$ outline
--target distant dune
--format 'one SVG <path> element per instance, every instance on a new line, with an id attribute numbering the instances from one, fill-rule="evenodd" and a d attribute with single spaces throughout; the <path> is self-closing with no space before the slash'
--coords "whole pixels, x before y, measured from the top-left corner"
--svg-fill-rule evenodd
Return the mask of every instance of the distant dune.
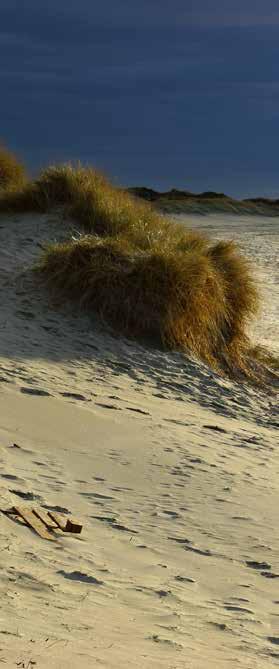
<path id="1" fill-rule="evenodd" d="M 222 193 L 211 191 L 206 191 L 198 194 L 185 190 L 172 189 L 165 192 L 160 192 L 150 188 L 144 187 L 132 187 L 127 189 L 129 193 L 138 197 L 154 203 L 160 210 L 172 213 L 190 213 L 205 214 L 213 212 L 243 214 L 252 215 L 279 216 L 279 199 L 272 199 L 263 197 L 247 198 L 240 200 L 235 199 Z"/>

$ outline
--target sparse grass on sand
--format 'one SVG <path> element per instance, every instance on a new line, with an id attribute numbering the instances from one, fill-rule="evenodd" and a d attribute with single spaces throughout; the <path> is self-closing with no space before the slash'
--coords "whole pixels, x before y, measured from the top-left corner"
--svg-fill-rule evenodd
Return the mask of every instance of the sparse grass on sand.
<path id="1" fill-rule="evenodd" d="M 80 224 L 85 231 L 79 238 L 52 245 L 45 251 L 39 267 L 42 275 L 54 293 L 64 299 L 74 300 L 87 308 L 95 311 L 119 331 L 133 337 L 157 336 L 166 348 L 189 351 L 216 368 L 234 374 L 241 371 L 248 376 L 252 375 L 251 348 L 246 332 L 248 324 L 257 311 L 258 295 L 248 264 L 232 242 L 220 242 L 213 245 L 203 236 L 168 220 L 149 204 L 111 186 L 104 176 L 94 170 L 80 166 L 65 165 L 46 169 L 38 178 L 17 192 L 10 192 L 0 198 L 0 211 L 46 211 L 54 207 L 61 207 L 65 216 Z"/>
<path id="2" fill-rule="evenodd" d="M 17 189 L 17 190 L 23 186 L 27 180 L 27 177 L 24 166 L 18 160 L 15 155 L 8 150 L 4 147 L 0 145 L 0 193 L 9 189 Z"/>

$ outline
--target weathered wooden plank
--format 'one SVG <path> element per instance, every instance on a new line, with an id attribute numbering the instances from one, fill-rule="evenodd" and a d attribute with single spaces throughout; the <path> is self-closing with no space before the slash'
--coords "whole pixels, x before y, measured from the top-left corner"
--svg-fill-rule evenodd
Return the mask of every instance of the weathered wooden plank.
<path id="1" fill-rule="evenodd" d="M 66 530 L 67 519 L 56 512 L 52 511 L 48 511 L 48 514 L 52 520 L 56 523 L 60 530 L 61 529 L 64 533 Z"/>
<path id="2" fill-rule="evenodd" d="M 57 513 L 52 511 L 48 511 L 48 515 L 56 522 L 58 526 L 63 532 L 80 533 L 82 529 L 82 526 L 80 522 L 70 518 L 66 518 Z"/>
<path id="3" fill-rule="evenodd" d="M 28 526 L 36 532 L 42 538 L 52 541 L 55 540 L 55 535 L 51 534 L 42 521 L 35 515 L 30 507 L 17 506 L 15 505 L 14 507 L 17 514 L 23 518 Z"/>
<path id="4" fill-rule="evenodd" d="M 38 508 L 33 507 L 33 512 L 44 524 L 47 528 L 48 529 L 54 529 L 58 530 L 59 529 L 58 525 L 48 514 L 44 509 L 38 507 Z"/>
<path id="5" fill-rule="evenodd" d="M 24 520 L 21 516 L 19 516 L 14 507 L 10 507 L 6 508 L 1 508 L 0 511 L 8 517 L 12 516 L 14 520 L 19 523 L 25 526 L 26 526 L 26 522 Z"/>

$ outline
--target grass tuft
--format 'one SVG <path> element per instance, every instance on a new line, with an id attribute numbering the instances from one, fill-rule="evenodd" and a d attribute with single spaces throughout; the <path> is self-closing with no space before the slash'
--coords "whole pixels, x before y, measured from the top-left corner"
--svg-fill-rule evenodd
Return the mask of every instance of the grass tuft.
<path id="1" fill-rule="evenodd" d="M 0 198 L 0 212 L 44 212 L 57 207 L 62 208 L 65 217 L 73 219 L 83 227 L 85 231 L 102 236 L 124 236 L 140 248 L 147 249 L 158 245 L 163 246 L 183 246 L 184 234 L 181 226 L 171 222 L 159 213 L 148 203 L 139 200 L 126 192 L 115 189 L 102 174 L 90 168 L 84 168 L 79 163 L 76 167 L 70 164 L 58 166 L 52 166 L 43 171 L 35 181 L 26 183 L 22 189 L 4 192 Z M 203 237 L 197 233 L 192 233 L 193 244 L 203 244 Z"/>
<path id="2" fill-rule="evenodd" d="M 125 237 L 112 238 L 89 235 L 60 244 L 52 245 L 45 251 L 40 268 L 52 290 L 63 299 L 74 299 L 86 308 L 96 312 L 124 334 L 135 337 L 156 336 L 166 348 L 190 351 L 217 369 L 231 371 L 241 370 L 248 372 L 245 357 L 248 350 L 248 340 L 241 327 L 256 310 L 256 293 L 252 290 L 249 272 L 244 260 L 238 258 L 236 249 L 225 244 L 222 250 L 217 246 L 194 249 L 191 233 L 187 247 L 187 232 L 184 237 L 184 249 L 179 251 L 174 246 L 143 249 L 135 246 L 133 242 Z M 241 270 L 241 280 L 244 284 L 242 292 L 228 283 L 228 276 L 233 276 L 237 270 L 237 261 Z"/>
<path id="3" fill-rule="evenodd" d="M 2 146 L 0 146 L 0 193 L 9 189 L 16 189 L 20 188 L 26 183 L 27 177 L 24 166 L 19 162 L 15 155 Z"/>
<path id="4" fill-rule="evenodd" d="M 235 358 L 245 371 L 245 356 L 249 346 L 249 340 L 246 334 L 248 325 L 257 313 L 259 308 L 259 298 L 258 291 L 250 270 L 248 262 L 239 252 L 234 242 L 220 241 L 208 250 L 208 254 L 215 267 L 219 272 L 223 279 L 227 312 L 227 324 L 224 333 L 226 344 L 225 356 L 228 364 Z"/>

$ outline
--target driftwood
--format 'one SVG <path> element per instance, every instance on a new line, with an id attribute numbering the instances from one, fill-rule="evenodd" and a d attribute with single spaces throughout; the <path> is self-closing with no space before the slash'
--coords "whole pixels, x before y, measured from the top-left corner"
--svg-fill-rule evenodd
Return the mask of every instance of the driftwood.
<path id="1" fill-rule="evenodd" d="M 11 516 L 23 522 L 40 536 L 41 538 L 52 541 L 56 539 L 62 533 L 69 533 L 80 534 L 82 529 L 82 524 L 78 521 L 73 519 L 51 511 L 47 511 L 39 507 L 24 506 L 15 504 L 17 505 L 4 509 L 0 509 L 8 516 Z"/>

